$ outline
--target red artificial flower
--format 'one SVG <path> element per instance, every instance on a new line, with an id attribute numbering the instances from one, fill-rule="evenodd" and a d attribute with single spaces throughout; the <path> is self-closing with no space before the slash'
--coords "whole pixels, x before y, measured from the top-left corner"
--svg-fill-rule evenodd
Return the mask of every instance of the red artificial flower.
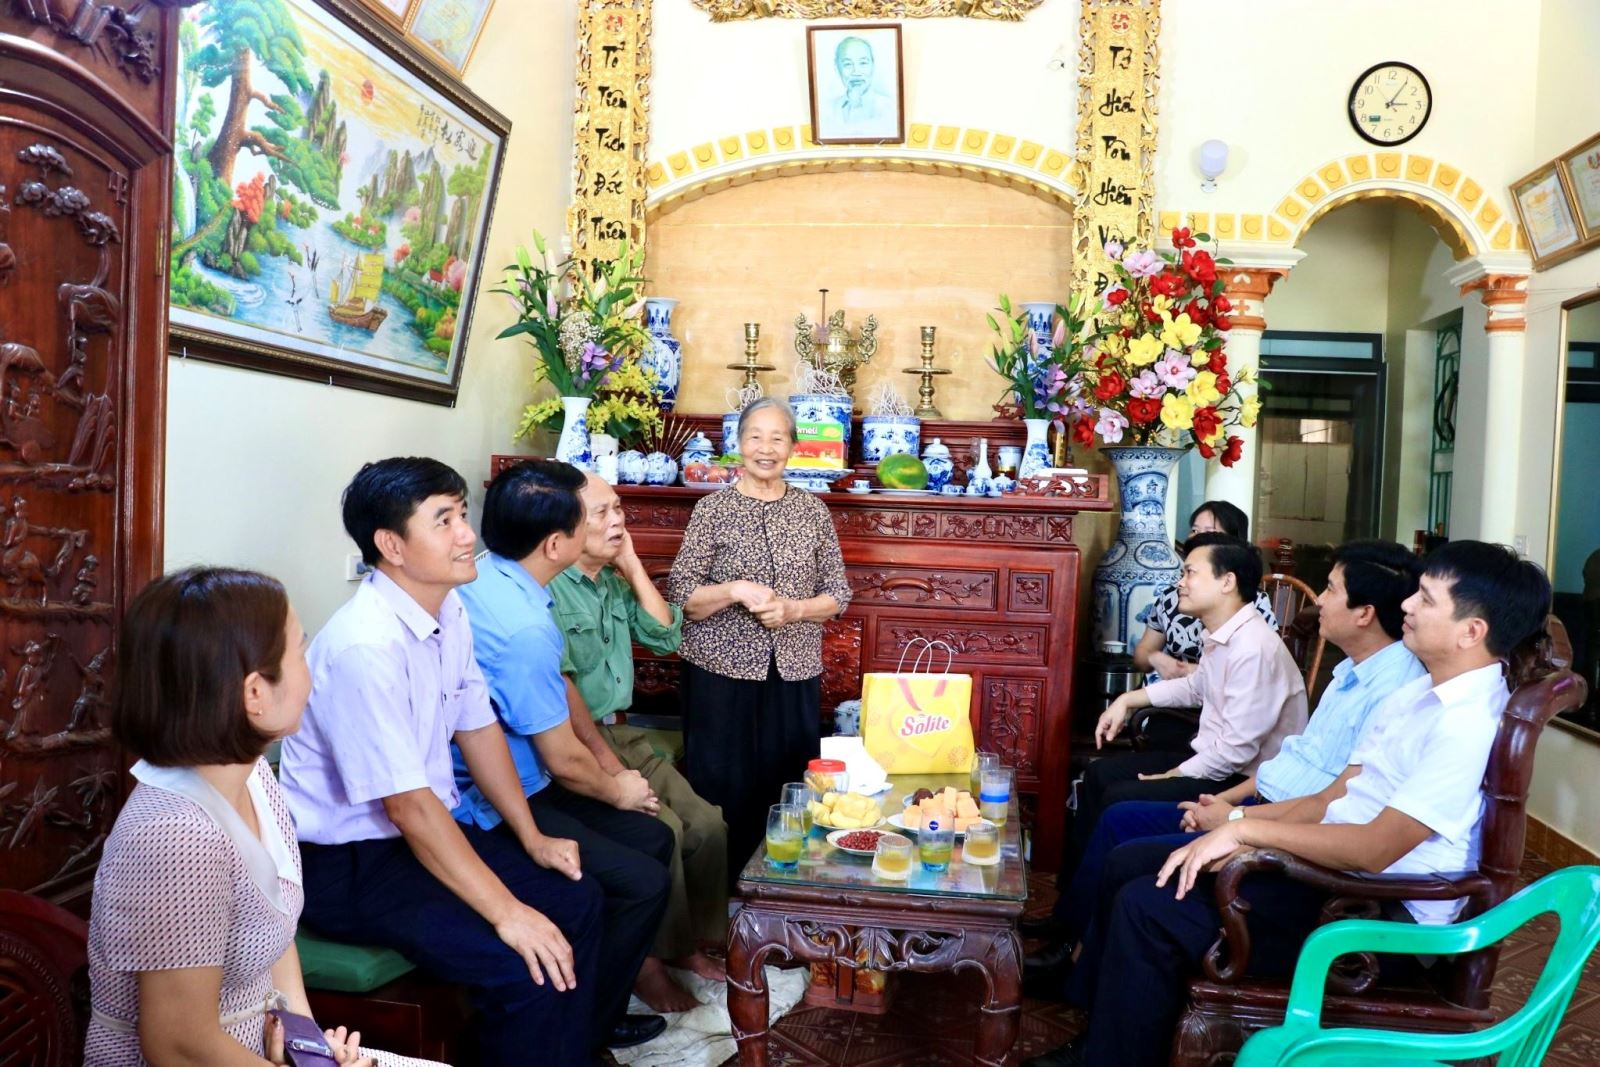
<path id="1" fill-rule="evenodd" d="M 1220 376 L 1226 373 L 1227 365 L 1225 350 L 1220 348 L 1211 352 L 1207 368 L 1211 372 Z"/>
<path id="2" fill-rule="evenodd" d="M 1147 320 L 1153 322 L 1161 321 L 1161 315 L 1155 308 L 1152 302 L 1147 301 L 1141 304 L 1141 310 Z"/>
<path id="3" fill-rule="evenodd" d="M 1203 458 L 1208 460 L 1214 457 L 1215 453 L 1214 449 L 1199 438 L 1198 434 L 1196 434 L 1197 450 Z"/>
<path id="4" fill-rule="evenodd" d="M 1231 329 L 1231 319 L 1223 315 L 1216 315 L 1213 320 L 1213 325 L 1218 331 L 1225 332 Z"/>
<path id="5" fill-rule="evenodd" d="M 1215 296 L 1211 300 L 1211 308 L 1214 313 L 1225 313 L 1233 309 L 1231 302 L 1225 295 L 1220 294 Z"/>
<path id="6" fill-rule="evenodd" d="M 1216 265 L 1211 255 L 1203 250 L 1182 253 L 1181 262 L 1183 271 L 1196 283 L 1208 288 L 1216 281 Z"/>
<path id="7" fill-rule="evenodd" d="M 1228 436 L 1221 459 L 1221 464 L 1226 467 L 1232 467 L 1242 456 L 1243 440 L 1237 436 Z"/>
<path id="8" fill-rule="evenodd" d="M 1197 438 L 1202 441 L 1213 438 L 1221 425 L 1222 419 L 1214 407 L 1207 405 L 1196 409 L 1193 418 L 1193 430 Z"/>
<path id="9" fill-rule="evenodd" d="M 1188 315 L 1192 323 L 1204 327 L 1210 323 L 1210 313 L 1203 307 L 1198 299 L 1192 299 L 1183 309 L 1183 313 Z"/>
<path id="10" fill-rule="evenodd" d="M 1232 383 L 1225 370 L 1221 372 L 1215 372 L 1217 375 L 1215 386 L 1219 393 L 1225 396 L 1231 391 Z"/>
<path id="11" fill-rule="evenodd" d="M 1134 335 L 1134 330 L 1130 327 L 1125 327 L 1118 332 L 1120 336 L 1125 339 L 1131 339 Z"/>
<path id="12" fill-rule="evenodd" d="M 1109 401 L 1119 395 L 1125 390 L 1127 383 L 1124 377 L 1116 371 L 1102 372 L 1099 377 L 1094 390 L 1096 398 L 1102 401 Z"/>
<path id="13" fill-rule="evenodd" d="M 1108 304 L 1114 307 L 1119 306 L 1128 299 L 1130 292 L 1125 288 L 1119 288 L 1113 289 L 1107 293 L 1105 299 Z"/>
<path id="14" fill-rule="evenodd" d="M 1083 416 L 1074 424 L 1074 437 L 1077 443 L 1091 447 L 1094 443 L 1094 433 L 1095 421 L 1092 417 Z"/>
<path id="15" fill-rule="evenodd" d="M 1095 364 L 1096 369 L 1103 370 L 1112 358 L 1110 353 L 1103 352 L 1096 357 Z"/>
<path id="16" fill-rule="evenodd" d="M 1154 421 L 1159 417 L 1162 405 L 1160 399 L 1150 398 L 1131 398 L 1127 406 L 1127 414 L 1131 422 L 1141 425 L 1145 425 Z"/>
<path id="17" fill-rule="evenodd" d="M 1188 289 L 1188 284 L 1182 276 L 1169 269 L 1165 270 L 1151 278 L 1149 282 L 1150 289 L 1153 294 L 1173 298 L 1181 296 Z"/>
<path id="18" fill-rule="evenodd" d="M 1194 247 L 1196 243 L 1192 237 L 1190 227 L 1174 228 L 1171 232 L 1172 245 L 1177 249 L 1181 250 Z"/>

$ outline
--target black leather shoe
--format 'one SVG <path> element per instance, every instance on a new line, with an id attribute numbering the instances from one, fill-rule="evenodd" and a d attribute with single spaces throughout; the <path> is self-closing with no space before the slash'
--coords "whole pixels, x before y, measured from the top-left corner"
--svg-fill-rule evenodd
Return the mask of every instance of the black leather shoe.
<path id="1" fill-rule="evenodd" d="M 1022 1067 L 1083 1067 L 1086 1062 L 1084 1058 L 1085 1036 L 1080 1036 L 1057 1048 L 1033 1058 L 1023 1061 Z"/>
<path id="2" fill-rule="evenodd" d="M 1053 916 L 1022 919 L 1018 925 L 1019 935 L 1025 939 L 1055 942 L 1066 936 L 1063 924 Z"/>
<path id="3" fill-rule="evenodd" d="M 1062 942 L 1047 944 L 1036 952 L 1026 955 L 1024 962 L 1024 975 L 1034 972 L 1055 971 L 1070 963 L 1072 958 L 1072 946 Z"/>
<path id="4" fill-rule="evenodd" d="M 609 1049 L 621 1049 L 633 1047 L 649 1041 L 663 1033 L 667 1026 L 667 1022 L 662 1016 L 653 1014 L 628 1014 L 615 1025 L 606 1044 Z"/>

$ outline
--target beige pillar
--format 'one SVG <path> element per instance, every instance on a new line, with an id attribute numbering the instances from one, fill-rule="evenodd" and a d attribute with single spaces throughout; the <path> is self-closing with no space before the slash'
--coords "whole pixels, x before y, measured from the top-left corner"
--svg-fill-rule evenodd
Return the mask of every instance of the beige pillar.
<path id="1" fill-rule="evenodd" d="M 1526 364 L 1526 320 L 1524 316 L 1529 278 L 1526 274 L 1486 273 L 1461 285 L 1462 297 L 1478 293 L 1487 311 L 1487 410 L 1484 428 L 1457 427 L 1459 432 L 1487 434 L 1495 443 L 1485 448 L 1481 473 L 1481 519 L 1477 531 L 1451 529 L 1452 536 L 1467 537 L 1511 545 L 1521 531 L 1515 530 L 1518 493 L 1518 450 L 1513 444 L 1521 440 L 1520 424 L 1523 401 L 1523 374 Z"/>
<path id="2" fill-rule="evenodd" d="M 1233 267 L 1224 275 L 1225 294 L 1232 305 L 1231 326 L 1225 347 L 1230 374 L 1236 379 L 1247 368 L 1253 378 L 1259 371 L 1261 339 L 1266 326 L 1263 303 L 1277 281 L 1287 275 L 1289 267 Z M 1206 498 L 1226 500 L 1241 508 L 1251 519 L 1253 537 L 1257 462 L 1255 428 L 1240 427 L 1231 431 L 1244 441 L 1243 458 L 1230 469 L 1214 458 L 1207 463 Z"/>

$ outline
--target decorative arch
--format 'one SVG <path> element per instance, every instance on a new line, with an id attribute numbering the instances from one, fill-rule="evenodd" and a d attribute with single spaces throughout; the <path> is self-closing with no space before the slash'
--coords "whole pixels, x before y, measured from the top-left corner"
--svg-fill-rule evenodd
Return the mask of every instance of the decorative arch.
<path id="1" fill-rule="evenodd" d="M 791 175 L 844 170 L 895 170 L 959 177 L 1015 188 L 1071 209 L 1078 199 L 1078 189 L 1069 181 L 1072 153 L 1006 134 L 973 128 L 913 123 L 903 145 L 869 146 L 825 146 L 813 142 L 809 125 L 758 130 L 719 138 L 655 159 L 646 166 L 646 223 L 692 200 L 737 185 Z"/>
<path id="2" fill-rule="evenodd" d="M 1389 199 L 1419 213 L 1436 231 L 1458 260 L 1527 251 L 1523 232 L 1483 185 L 1453 166 L 1422 155 L 1396 152 L 1376 152 L 1330 161 L 1303 177 L 1267 214 L 1188 213 L 1189 222 L 1226 241 L 1240 240 L 1295 247 L 1312 224 L 1334 208 L 1363 199 Z M 1164 233 L 1186 216 L 1178 212 L 1161 212 L 1160 227 Z"/>

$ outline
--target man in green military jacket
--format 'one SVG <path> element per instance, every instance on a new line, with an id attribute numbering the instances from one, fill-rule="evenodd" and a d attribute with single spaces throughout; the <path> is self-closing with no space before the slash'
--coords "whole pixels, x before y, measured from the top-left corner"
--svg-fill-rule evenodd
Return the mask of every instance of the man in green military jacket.
<path id="1" fill-rule="evenodd" d="M 571 727 L 610 774 L 639 771 L 660 800 L 659 815 L 677 836 L 678 849 L 672 863 L 670 901 L 652 956 L 642 971 L 635 991 L 658 1012 L 692 1009 L 696 1001 L 671 979 L 661 964 L 664 959 L 718 983 L 726 977 L 722 965 L 702 952 L 702 945 L 724 943 L 727 923 L 726 827 L 720 808 L 701 799 L 669 760 L 656 752 L 645 732 L 625 724 L 634 688 L 633 642 L 661 655 L 675 652 L 682 638 L 682 609 L 665 603 L 634 550 L 617 492 L 603 480 L 591 474 L 580 494 L 586 512 L 586 542 L 578 562 L 556 577 L 549 588 L 565 641 L 562 672 L 566 675 Z"/>

